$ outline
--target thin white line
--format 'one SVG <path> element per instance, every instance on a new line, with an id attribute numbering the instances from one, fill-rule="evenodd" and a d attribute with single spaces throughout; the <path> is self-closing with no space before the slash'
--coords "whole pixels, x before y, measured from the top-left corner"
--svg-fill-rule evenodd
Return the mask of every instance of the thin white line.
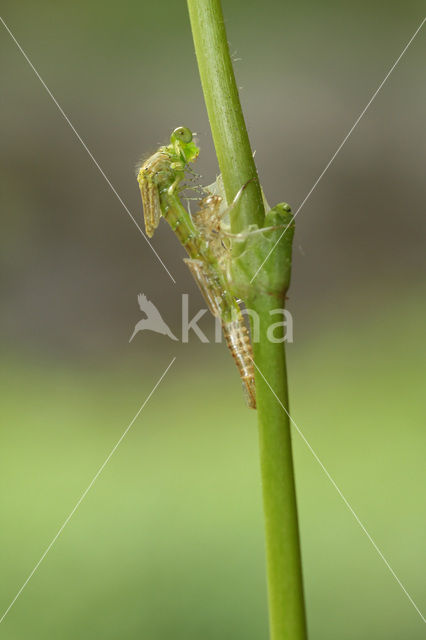
<path id="1" fill-rule="evenodd" d="M 91 152 L 62 108 L 46 84 L 22 47 L 15 37 L 2 17 L 0 15 L 0 20 L 29 65 L 53 101 L 63 117 L 70 127 L 86 151 L 101 174 L 104 178 L 115 195 L 136 226 L 167 273 L 175 285 L 176 281 L 169 271 L 166 266 L 130 211 Z"/>
<path id="2" fill-rule="evenodd" d="M 157 382 L 129 424 L 89 484 L 60 528 L 29 575 L 7 608 L 0 619 L 0 625 L 17 600 L 48 553 L 88 493 L 107 464 L 148 402 L 176 359 L 176 357 L 174 357 Z"/>
<path id="3" fill-rule="evenodd" d="M 321 180 L 339 153 L 370 106 L 401 59 L 425 23 L 426 17 L 425 17 L 420 24 L 388 72 L 385 77 L 371 97 L 367 104 L 360 114 L 351 128 L 321 173 L 295 213 L 291 222 L 286 227 L 250 281 L 250 285 L 252 283 L 286 232 Z"/>
<path id="4" fill-rule="evenodd" d="M 279 398 L 253 359 L 251 358 L 252 362 L 263 379 L 288 417 L 302 439 L 311 452 L 333 486 L 335 488 L 345 504 L 371 543 L 376 551 L 387 567 L 401 588 L 424 622 L 426 621 L 421 612 L 408 592 L 371 536 L 346 498 L 326 468 L 308 441 Z"/>

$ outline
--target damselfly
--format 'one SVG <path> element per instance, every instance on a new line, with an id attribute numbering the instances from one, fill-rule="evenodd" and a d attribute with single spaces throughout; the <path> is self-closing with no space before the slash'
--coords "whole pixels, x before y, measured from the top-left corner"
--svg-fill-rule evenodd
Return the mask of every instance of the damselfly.
<path id="1" fill-rule="evenodd" d="M 169 145 L 162 147 L 143 164 L 139 172 L 138 177 L 143 203 L 146 232 L 151 238 L 159 222 L 161 215 L 165 218 L 188 253 L 189 258 L 185 260 L 203 295 L 212 314 L 220 319 L 227 345 L 237 365 L 242 381 L 248 406 L 252 408 L 256 408 L 255 386 L 250 337 L 240 308 L 231 291 L 224 262 L 226 255 L 226 250 L 221 233 L 220 214 L 221 197 L 212 195 L 201 201 L 200 211 L 193 218 L 181 203 L 180 195 L 188 164 L 198 157 L 199 149 L 192 141 L 192 132 L 183 126 L 173 130 Z"/>

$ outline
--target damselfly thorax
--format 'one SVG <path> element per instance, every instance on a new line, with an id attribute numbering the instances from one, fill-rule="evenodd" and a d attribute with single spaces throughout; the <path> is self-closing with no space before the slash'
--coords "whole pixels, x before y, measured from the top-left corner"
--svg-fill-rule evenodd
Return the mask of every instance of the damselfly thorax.
<path id="1" fill-rule="evenodd" d="M 194 222 L 196 226 L 205 239 L 208 245 L 218 261 L 222 269 L 226 271 L 226 264 L 230 259 L 230 244 L 228 238 L 228 234 L 224 227 L 224 223 L 223 219 L 227 212 L 223 205 L 223 200 L 221 196 L 210 194 L 199 202 L 199 209 L 194 216 Z"/>

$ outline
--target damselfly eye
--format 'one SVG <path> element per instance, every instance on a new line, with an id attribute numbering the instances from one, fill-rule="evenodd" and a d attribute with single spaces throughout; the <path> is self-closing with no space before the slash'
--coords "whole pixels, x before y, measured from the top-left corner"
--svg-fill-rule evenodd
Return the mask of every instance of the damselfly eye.
<path id="1" fill-rule="evenodd" d="M 172 136 L 173 137 L 179 140 L 184 143 L 188 143 L 192 141 L 192 133 L 188 128 L 184 127 L 178 127 L 173 131 Z"/>

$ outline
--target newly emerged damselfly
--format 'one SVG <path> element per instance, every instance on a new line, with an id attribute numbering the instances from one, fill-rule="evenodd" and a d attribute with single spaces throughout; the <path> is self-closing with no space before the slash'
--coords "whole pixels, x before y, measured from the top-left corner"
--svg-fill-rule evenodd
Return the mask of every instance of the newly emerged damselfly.
<path id="1" fill-rule="evenodd" d="M 162 216 L 166 219 L 190 257 L 185 260 L 205 299 L 212 314 L 220 319 L 227 345 L 237 365 L 242 381 L 248 406 L 256 409 L 256 402 L 253 357 L 249 334 L 240 308 L 231 291 L 224 262 L 227 251 L 221 232 L 220 210 L 221 200 L 219 196 L 210 195 L 202 201 L 199 212 L 192 217 L 182 204 L 180 195 L 188 164 L 197 158 L 199 151 L 198 147 L 193 143 L 191 131 L 184 127 L 179 127 L 172 132 L 169 145 L 162 147 L 144 162 L 138 173 L 138 180 L 142 196 L 146 233 L 151 238 Z"/>

